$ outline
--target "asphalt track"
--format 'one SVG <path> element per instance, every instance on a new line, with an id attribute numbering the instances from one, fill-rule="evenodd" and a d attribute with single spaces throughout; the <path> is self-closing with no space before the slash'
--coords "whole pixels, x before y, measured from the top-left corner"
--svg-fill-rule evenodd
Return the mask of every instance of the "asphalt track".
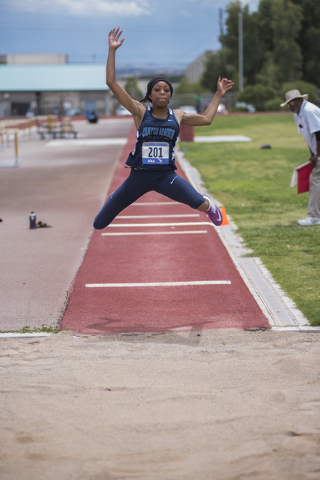
<path id="1" fill-rule="evenodd" d="M 124 334 L 149 332 L 200 331 L 204 329 L 227 328 L 259 328 L 268 326 L 268 321 L 242 279 L 216 231 L 205 214 L 192 209 L 185 205 L 174 202 L 152 191 L 126 209 L 104 230 L 94 232 L 70 292 L 66 309 L 60 327 L 85 334 Z M 124 166 L 128 154 L 133 148 L 136 136 L 133 126 L 116 169 L 109 191 L 114 191 L 130 173 Z M 185 176 L 178 166 L 178 175 Z"/>

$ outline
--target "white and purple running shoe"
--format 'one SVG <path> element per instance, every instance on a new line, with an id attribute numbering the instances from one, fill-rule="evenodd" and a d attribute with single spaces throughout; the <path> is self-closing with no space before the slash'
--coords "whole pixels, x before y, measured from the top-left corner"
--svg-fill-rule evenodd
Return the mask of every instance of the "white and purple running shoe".
<path id="1" fill-rule="evenodd" d="M 209 209 L 205 212 L 214 225 L 219 226 L 220 226 L 223 220 L 222 215 L 220 210 L 212 201 L 208 195 L 204 194 L 205 195 L 201 195 L 209 202 Z"/>

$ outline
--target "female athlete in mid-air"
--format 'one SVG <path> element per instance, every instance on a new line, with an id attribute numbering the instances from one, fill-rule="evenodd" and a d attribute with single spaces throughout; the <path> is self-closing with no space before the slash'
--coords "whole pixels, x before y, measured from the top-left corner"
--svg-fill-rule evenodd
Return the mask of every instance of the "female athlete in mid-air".
<path id="1" fill-rule="evenodd" d="M 203 114 L 188 114 L 179 109 L 172 110 L 167 108 L 173 93 L 172 84 L 163 77 L 156 77 L 148 83 L 146 96 L 141 102 L 151 102 L 152 106 L 146 107 L 139 102 L 131 98 L 127 92 L 117 83 L 115 72 L 115 52 L 122 45 L 124 38 L 120 39 L 122 32 L 115 28 L 109 32 L 109 52 L 107 62 L 107 84 L 119 102 L 132 114 L 137 130 L 137 139 L 134 149 L 129 155 L 125 164 L 131 168 L 129 176 L 119 188 L 109 196 L 107 201 L 94 220 L 94 228 L 103 230 L 124 209 L 146 193 L 153 190 L 166 196 L 175 201 L 186 204 L 192 208 L 206 213 L 212 222 L 217 226 L 222 223 L 222 214 L 207 195 L 201 195 L 185 180 L 176 174 L 175 155 L 175 146 L 181 125 L 197 126 L 210 125 L 216 113 L 221 97 L 235 84 L 230 80 L 218 78 L 217 91 L 211 103 Z"/>

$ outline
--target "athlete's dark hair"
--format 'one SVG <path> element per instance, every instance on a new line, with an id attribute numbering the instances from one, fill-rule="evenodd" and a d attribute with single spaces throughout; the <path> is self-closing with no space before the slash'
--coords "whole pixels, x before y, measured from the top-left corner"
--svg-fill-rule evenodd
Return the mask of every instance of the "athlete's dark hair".
<path id="1" fill-rule="evenodd" d="M 170 88 L 171 96 L 173 95 L 173 88 L 171 83 L 165 78 L 161 76 L 157 77 L 156 77 L 149 82 L 147 86 L 147 92 L 145 96 L 142 100 L 139 101 L 142 103 L 144 103 L 148 101 L 152 103 L 152 101 L 150 97 L 149 96 L 151 93 L 152 89 L 157 82 L 163 81 L 168 84 L 169 88 Z"/>

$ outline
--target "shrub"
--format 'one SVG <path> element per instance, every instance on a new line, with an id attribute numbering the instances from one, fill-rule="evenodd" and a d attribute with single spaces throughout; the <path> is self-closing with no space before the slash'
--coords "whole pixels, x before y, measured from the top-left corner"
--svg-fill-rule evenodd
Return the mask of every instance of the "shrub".
<path id="1" fill-rule="evenodd" d="M 265 104 L 265 110 L 268 111 L 278 111 L 282 110 L 283 107 L 280 106 L 281 102 L 282 104 L 283 102 L 280 97 L 275 97 L 275 98 L 268 100 Z"/>
<path id="2" fill-rule="evenodd" d="M 248 112 L 248 109 L 245 107 L 237 107 L 235 106 L 231 108 L 230 111 L 231 112 Z"/>
<path id="3" fill-rule="evenodd" d="M 285 93 L 288 91 L 292 90 L 297 89 L 300 91 L 301 95 L 308 94 L 309 94 L 308 102 L 309 101 L 313 103 L 318 104 L 319 101 L 317 93 L 316 94 L 317 87 L 313 84 L 302 81 L 297 81 L 295 82 L 287 82 L 283 84 L 282 83 L 281 92 L 281 98 L 284 98 L 281 102 L 282 104 L 285 100 Z"/>
<path id="4" fill-rule="evenodd" d="M 270 87 L 261 84 L 257 84 L 253 86 L 247 86 L 239 93 L 237 101 L 241 102 L 245 102 L 251 104 L 253 104 L 257 111 L 261 111 L 265 110 L 265 103 L 269 100 L 273 99 L 276 95 L 275 90 Z"/>

